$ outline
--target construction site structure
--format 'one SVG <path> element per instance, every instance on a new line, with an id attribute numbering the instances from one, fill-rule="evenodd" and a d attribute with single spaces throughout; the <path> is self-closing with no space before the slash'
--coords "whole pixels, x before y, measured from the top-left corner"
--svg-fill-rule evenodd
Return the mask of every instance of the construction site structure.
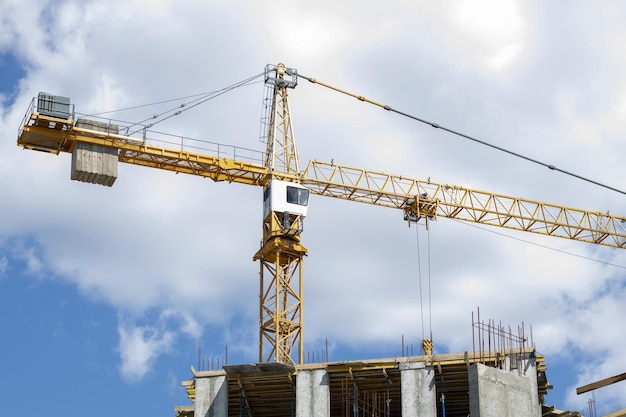
<path id="1" fill-rule="evenodd" d="M 71 179 L 111 187 L 117 179 L 119 162 L 127 163 L 263 188 L 262 244 L 252 258 L 260 262 L 259 362 L 255 365 L 225 365 L 221 371 L 198 371 L 186 386 L 198 417 L 239 415 L 258 416 L 402 415 L 407 416 L 540 416 L 553 411 L 542 409 L 542 398 L 547 385 L 543 373 L 541 356 L 530 346 L 514 352 L 504 350 L 484 355 L 432 355 L 432 340 L 423 340 L 424 356 L 352 362 L 304 364 L 302 272 L 302 261 L 308 250 L 301 243 L 309 196 L 313 194 L 398 209 L 408 223 L 447 218 L 619 248 L 626 248 L 626 218 L 618 216 L 434 182 L 314 160 L 302 168 L 294 138 L 287 90 L 295 88 L 301 75 L 294 69 L 279 64 L 266 66 L 264 73 L 266 89 L 266 150 L 260 155 L 248 149 L 153 131 L 151 126 L 77 115 L 69 98 L 41 92 L 31 103 L 18 130 L 17 144 L 24 148 L 56 154 L 71 153 Z M 448 412 L 438 406 L 447 398 Z M 327 86 L 311 78 L 302 77 L 313 83 Z M 360 100 L 371 102 L 363 97 L 349 94 Z"/>
<path id="2" fill-rule="evenodd" d="M 191 366 L 192 378 L 181 383 L 194 405 L 175 407 L 176 417 L 227 417 L 244 416 L 277 417 L 298 416 L 305 417 L 354 416 L 389 417 L 393 416 L 434 417 L 581 417 L 580 413 L 560 410 L 546 404 L 546 395 L 552 387 L 547 380 L 545 360 L 533 345 L 532 333 L 528 336 L 523 325 L 515 332 L 490 320 L 486 322 L 472 316 L 472 350 L 459 353 L 428 355 L 404 355 L 392 358 L 310 363 L 294 365 L 271 363 L 227 365 L 215 370 L 197 370 Z"/>
<path id="3" fill-rule="evenodd" d="M 176 407 L 176 416 L 201 417 L 255 416 L 270 417 L 302 416 L 313 417 L 348 416 L 367 416 L 378 417 L 397 416 L 434 417 L 444 415 L 448 417 L 487 416 L 510 417 L 514 416 L 537 417 L 544 415 L 542 403 L 549 387 L 543 371 L 543 358 L 532 348 L 525 348 L 520 351 L 495 352 L 490 356 L 477 356 L 467 353 L 375 359 L 359 361 L 330 362 L 294 365 L 267 363 L 252 365 L 225 365 L 221 371 L 195 371 L 192 379 L 182 383 L 195 405 Z"/>

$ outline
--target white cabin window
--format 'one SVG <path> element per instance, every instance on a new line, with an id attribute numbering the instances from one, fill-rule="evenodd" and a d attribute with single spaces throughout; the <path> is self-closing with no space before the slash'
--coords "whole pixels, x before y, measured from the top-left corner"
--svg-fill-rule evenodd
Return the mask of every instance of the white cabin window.
<path id="1" fill-rule="evenodd" d="M 287 198 L 287 203 L 300 205 L 304 206 L 308 206 L 309 190 L 295 187 L 291 186 L 286 186 Z"/>

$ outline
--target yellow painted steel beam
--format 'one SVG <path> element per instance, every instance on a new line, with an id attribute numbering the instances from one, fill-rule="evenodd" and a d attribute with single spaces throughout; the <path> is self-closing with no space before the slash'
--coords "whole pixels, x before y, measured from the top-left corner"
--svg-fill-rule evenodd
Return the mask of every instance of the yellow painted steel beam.
<path id="1" fill-rule="evenodd" d="M 260 260 L 260 291 L 259 332 L 259 362 L 274 362 L 292 364 L 302 363 L 304 358 L 303 335 L 303 313 L 302 309 L 303 297 L 302 289 L 303 285 L 302 261 L 307 252 L 306 248 L 297 242 L 287 238 L 270 238 L 254 256 L 254 260 Z"/>
<path id="2" fill-rule="evenodd" d="M 620 248 L 626 248 L 626 218 L 602 213 L 572 208 L 525 199 L 470 189 L 458 186 L 438 183 L 312 160 L 299 178 L 301 183 L 315 194 L 405 210 L 423 207 L 427 208 L 422 215 L 430 213 L 435 217 L 444 217 Z M 17 144 L 28 149 L 43 150 L 52 153 L 71 152 L 78 141 L 112 147 L 119 150 L 119 161 L 128 163 L 210 178 L 216 181 L 226 181 L 254 185 L 264 185 L 269 177 L 268 171 L 264 165 L 194 152 L 150 145 L 141 139 L 75 127 L 72 120 L 58 119 L 32 112 L 20 130 Z M 281 173 L 281 179 L 299 179 L 295 174 Z"/>
<path id="3" fill-rule="evenodd" d="M 300 172 L 300 166 L 297 148 L 295 142 L 291 117 L 289 106 L 287 89 L 286 85 L 279 82 L 274 88 L 268 135 L 268 138 L 265 157 L 266 164 L 271 172 L 275 179 L 283 179 L 283 173 L 289 173 L 296 174 Z M 277 75 L 279 80 L 283 80 L 286 69 L 282 64 L 277 67 Z"/>
<path id="4" fill-rule="evenodd" d="M 209 178 L 215 181 L 224 181 L 255 185 L 263 185 L 267 179 L 266 170 L 264 166 L 230 159 L 184 151 L 180 151 L 147 145 L 138 147 L 126 147 L 120 151 L 119 161 L 138 165 L 205 177 Z"/>
<path id="5" fill-rule="evenodd" d="M 404 210 L 414 214 L 417 208 L 425 209 L 420 217 L 443 217 L 586 242 L 626 249 L 626 218 L 602 213 L 567 207 L 445 184 L 440 184 L 432 182 L 312 160 L 303 172 L 301 183 L 315 194 Z"/>
<path id="6" fill-rule="evenodd" d="M 32 112 L 22 128 L 18 137 L 18 144 L 24 148 L 49 152 L 55 154 L 62 152 L 72 152 L 77 143 L 87 143 L 101 145 L 117 149 L 119 154 L 119 161 L 127 163 L 205 177 L 217 181 L 224 181 L 255 185 L 264 185 L 268 178 L 267 168 L 263 164 L 237 160 L 180 149 L 176 149 L 152 145 L 142 139 L 76 127 L 73 120 L 58 119 Z"/>

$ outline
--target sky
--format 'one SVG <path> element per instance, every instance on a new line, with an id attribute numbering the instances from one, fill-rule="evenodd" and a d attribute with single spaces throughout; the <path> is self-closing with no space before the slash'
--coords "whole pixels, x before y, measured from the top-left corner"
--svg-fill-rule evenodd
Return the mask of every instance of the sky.
<path id="1" fill-rule="evenodd" d="M 214 182 L 197 177 L 124 164 L 112 188 L 70 181 L 70 156 L 26 151 L 16 146 L 17 131 L 33 97 L 40 91 L 70 97 L 78 112 L 92 114 L 134 108 L 105 114 L 135 123 L 185 102 L 184 97 L 215 91 L 261 73 L 267 64 L 283 63 L 304 75 L 620 190 L 626 190 L 624 163 L 626 120 L 626 5 L 621 2 L 480 0 L 422 1 L 336 1 L 298 2 L 123 0 L 4 0 L 0 2 L 0 250 L 0 415 L 81 415 L 88 409 L 93 417 L 136 414 L 173 415 L 175 406 L 191 404 L 179 382 L 192 377 L 189 367 L 219 368 L 221 363 L 256 363 L 258 355 L 258 265 L 252 259 L 261 239 L 262 190 L 252 186 Z M 329 361 L 400 356 L 403 342 L 418 349 L 422 337 L 432 332 L 436 353 L 472 351 L 472 312 L 514 328 L 523 323 L 546 362 L 548 379 L 554 386 L 546 402 L 566 410 L 584 410 L 590 397 L 576 394 L 575 387 L 625 372 L 626 251 L 562 239 L 496 229 L 445 219 L 409 229 L 397 210 L 312 195 L 302 239 L 309 252 L 304 262 L 305 357 L 328 350 Z M 624 194 L 557 172 L 301 80 L 288 95 L 301 163 L 314 159 L 589 210 L 625 216 Z M 260 135 L 264 87 L 261 80 L 232 91 L 158 125 L 160 131 L 263 151 Z M 595 392 L 598 415 L 626 407 L 626 383 L 617 383 Z M 175 99 L 159 106 L 136 107 Z"/>

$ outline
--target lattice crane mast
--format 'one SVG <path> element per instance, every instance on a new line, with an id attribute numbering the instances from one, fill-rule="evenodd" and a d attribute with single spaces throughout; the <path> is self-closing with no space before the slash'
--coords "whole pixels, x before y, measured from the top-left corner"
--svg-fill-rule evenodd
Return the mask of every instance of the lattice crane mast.
<path id="1" fill-rule="evenodd" d="M 280 64 L 265 68 L 265 80 L 269 104 L 267 145 L 262 163 L 239 156 L 233 146 L 233 158 L 224 156 L 223 148 L 216 144 L 205 152 L 198 152 L 197 147 L 163 141 L 167 146 L 156 145 L 153 136 L 158 133 L 143 129 L 141 137 L 132 136 L 127 127 L 76 117 L 68 98 L 41 93 L 32 102 L 20 126 L 17 143 L 24 148 L 58 154 L 62 152 L 72 153 L 72 179 L 111 186 L 117 176 L 117 163 L 122 162 L 205 177 L 217 181 L 225 181 L 263 187 L 263 237 L 261 246 L 252 259 L 260 261 L 259 362 L 303 363 L 302 261 L 307 252 L 300 239 L 307 210 L 309 193 L 398 209 L 402 211 L 408 222 L 443 217 L 619 248 L 626 248 L 626 218 L 622 217 L 455 186 L 313 160 L 301 171 L 292 125 L 287 92 L 297 85 L 298 72 Z"/>

